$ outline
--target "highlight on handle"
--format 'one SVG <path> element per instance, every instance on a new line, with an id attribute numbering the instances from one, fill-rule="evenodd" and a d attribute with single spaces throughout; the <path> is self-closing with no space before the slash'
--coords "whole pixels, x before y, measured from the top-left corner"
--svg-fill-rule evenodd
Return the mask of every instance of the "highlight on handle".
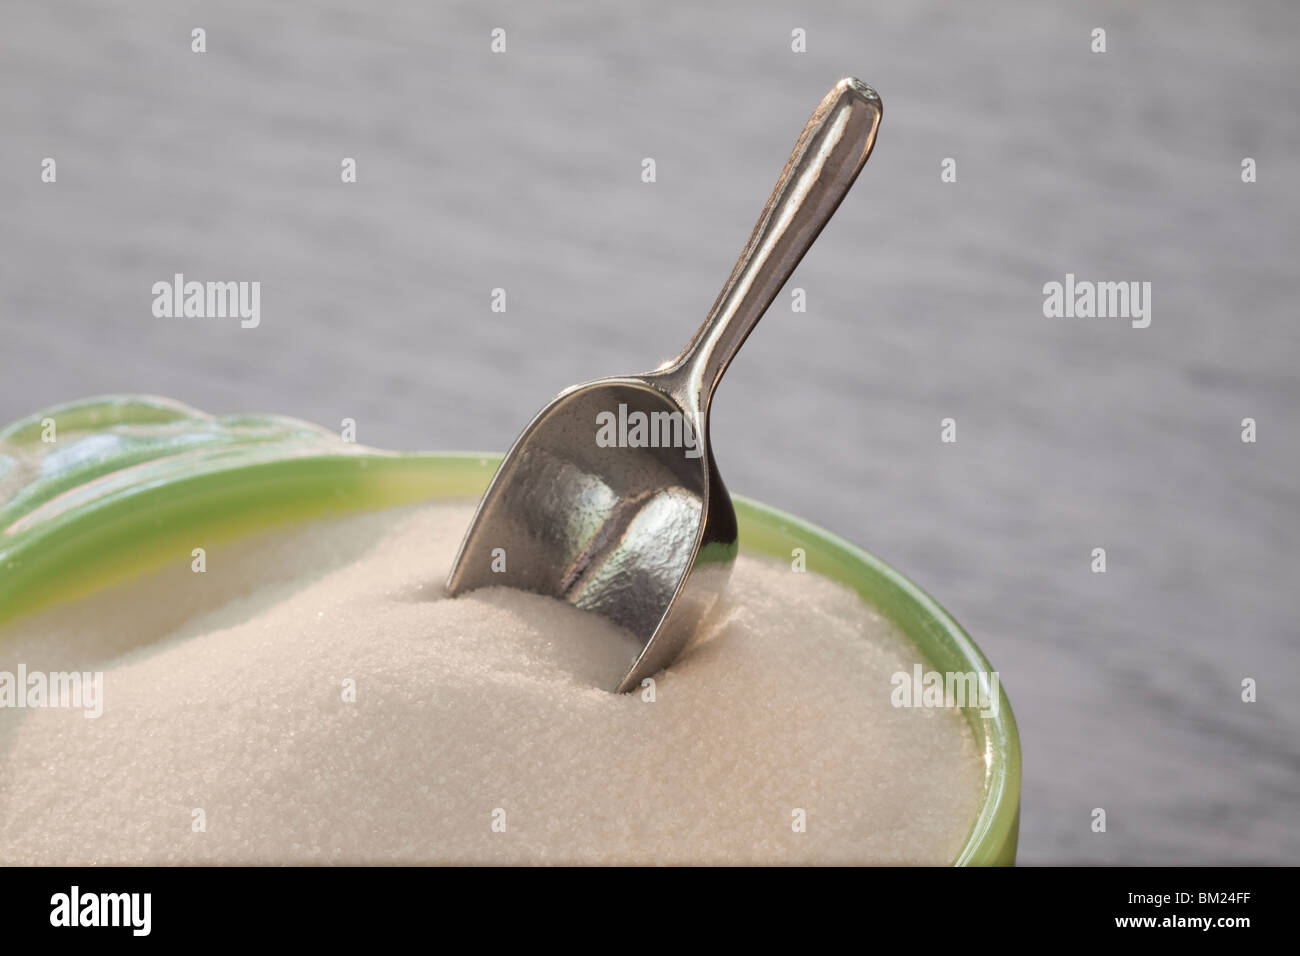
<path id="1" fill-rule="evenodd" d="M 883 112 L 880 96 L 870 87 L 852 76 L 839 80 L 823 98 L 804 127 L 741 254 L 702 327 L 679 356 L 663 370 L 680 402 L 695 407 L 706 408 L 714 389 L 732 359 L 842 201 L 872 151 Z"/>

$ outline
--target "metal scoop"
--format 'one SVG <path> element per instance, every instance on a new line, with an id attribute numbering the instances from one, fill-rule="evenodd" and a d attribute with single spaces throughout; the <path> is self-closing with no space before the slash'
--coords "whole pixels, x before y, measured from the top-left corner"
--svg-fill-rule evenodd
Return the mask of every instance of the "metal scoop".
<path id="1" fill-rule="evenodd" d="M 678 358 L 648 374 L 602 379 L 566 390 L 536 415 L 507 454 L 482 499 L 448 578 L 452 596 L 487 586 L 506 586 L 555 597 L 603 616 L 632 634 L 640 648 L 616 690 L 629 691 L 675 660 L 724 588 L 737 552 L 737 521 L 708 443 L 709 408 L 714 389 L 737 351 L 844 198 L 872 150 L 883 109 L 878 95 L 862 82 L 846 77 L 827 94 L 803 130 L 743 252 L 702 327 Z"/>

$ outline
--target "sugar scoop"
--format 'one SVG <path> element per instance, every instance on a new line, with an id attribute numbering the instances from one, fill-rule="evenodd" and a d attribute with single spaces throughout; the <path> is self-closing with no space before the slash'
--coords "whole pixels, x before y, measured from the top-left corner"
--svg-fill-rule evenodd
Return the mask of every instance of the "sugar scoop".
<path id="1" fill-rule="evenodd" d="M 700 329 L 678 358 L 647 374 L 603 379 L 569 388 L 544 407 L 522 431 L 491 481 L 457 555 L 446 587 L 453 596 L 487 586 L 508 586 L 554 597 L 603 616 L 632 634 L 639 648 L 616 690 L 628 691 L 675 660 L 725 586 L 738 548 L 737 519 L 708 442 L 711 397 L 729 363 L 846 195 L 873 147 L 883 108 L 876 93 L 858 80 L 846 77 L 832 88 L 809 119 L 737 263 Z"/>

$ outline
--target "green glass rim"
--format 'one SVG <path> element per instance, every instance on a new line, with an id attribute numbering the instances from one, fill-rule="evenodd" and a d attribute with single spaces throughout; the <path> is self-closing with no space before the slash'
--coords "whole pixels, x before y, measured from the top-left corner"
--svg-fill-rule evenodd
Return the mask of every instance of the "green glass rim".
<path id="1" fill-rule="evenodd" d="M 223 541 L 280 524 L 437 499 L 472 498 L 482 493 L 500 461 L 500 455 L 468 452 L 394 453 L 353 446 L 345 454 L 270 445 L 225 449 L 208 457 L 174 456 L 134 464 L 127 480 L 119 473 L 59 493 L 0 531 L 0 632 L 6 621 L 56 602 L 72 600 L 189 554 L 196 537 L 208 542 Z M 932 668 L 939 671 L 990 673 L 989 662 L 963 628 L 927 593 L 874 555 L 807 521 L 742 496 L 734 496 L 742 549 L 788 560 L 792 547 L 802 547 L 808 555 L 808 569 L 843 583 L 892 621 Z M 1020 747 L 1016 722 L 1002 686 L 996 715 L 985 716 L 974 706 L 962 708 L 986 762 L 985 791 L 980 810 L 953 865 L 1013 864 L 1018 836 Z"/>

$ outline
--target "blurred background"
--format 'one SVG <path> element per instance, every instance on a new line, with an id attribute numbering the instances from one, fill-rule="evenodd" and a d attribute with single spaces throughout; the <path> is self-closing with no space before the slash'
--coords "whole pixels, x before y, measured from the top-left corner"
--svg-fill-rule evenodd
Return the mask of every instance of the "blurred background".
<path id="1" fill-rule="evenodd" d="M 677 352 L 709 310 L 809 113 L 840 75 L 855 74 L 879 90 L 886 108 L 876 150 L 852 193 L 729 371 L 714 406 L 712 441 L 729 488 L 806 517 L 877 553 L 927 589 L 966 626 L 1000 672 L 1021 726 L 1025 764 L 1020 861 L 1027 863 L 1300 863 L 1300 657 L 1297 653 L 1300 415 L 1295 281 L 1300 250 L 1300 8 L 1294 4 L 749 2 L 711 5 L 357 2 L 5 2 L 0 49 L 0 422 L 73 398 L 118 391 L 171 395 L 211 412 L 278 411 L 334 427 L 353 417 L 359 442 L 386 448 L 504 450 L 535 410 L 562 387 L 598 376 L 647 370 Z M 151 285 L 179 271 L 191 279 L 262 282 L 261 321 L 154 318 Z M 1152 322 L 1044 318 L 1042 285 L 1065 277 L 1152 282 Z M 956 419 L 957 443 L 940 443 L 940 419 Z M 356 158 L 358 182 L 341 183 L 342 158 Z M 1090 831 L 1092 808 L 1107 809 L 1107 833 Z M 1241 702 L 1244 677 L 1258 680 L 1258 702 Z M 41 182 L 42 158 L 57 160 L 57 183 Z M 1240 441 L 1244 417 L 1257 420 L 1258 442 Z M 1107 549 L 1107 573 L 1091 572 L 1094 547 Z M 941 183 L 941 160 L 956 159 L 957 182 Z M 191 53 L 193 28 L 206 29 L 207 53 Z M 1258 182 L 1242 183 L 1242 158 L 1256 160 Z M 505 29 L 506 53 L 490 51 L 492 29 Z M 807 312 L 791 311 L 792 288 L 805 289 Z M 506 289 L 506 312 L 491 311 L 493 288 Z M 1106 53 L 1091 52 L 1096 27 L 1106 29 Z M 640 178 L 645 157 L 656 160 L 656 182 Z M 792 52 L 793 30 L 805 30 L 806 53 Z"/>

